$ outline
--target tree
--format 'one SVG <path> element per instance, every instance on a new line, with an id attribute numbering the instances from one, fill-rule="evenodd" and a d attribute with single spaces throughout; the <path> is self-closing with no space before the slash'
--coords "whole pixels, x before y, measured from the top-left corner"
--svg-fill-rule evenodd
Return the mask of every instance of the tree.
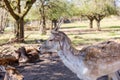
<path id="1" fill-rule="evenodd" d="M 84 17 L 87 17 L 89 21 L 89 28 L 93 28 L 93 24 L 94 16 L 95 8 L 94 10 L 94 5 L 92 5 L 92 0 L 85 0 L 81 2 L 80 9 L 80 15 Z"/>
<path id="2" fill-rule="evenodd" d="M 94 0 L 94 3 L 93 4 L 95 5 L 94 9 L 95 7 L 94 17 L 97 23 L 97 30 L 101 30 L 100 27 L 100 21 L 105 17 L 110 15 L 114 15 L 117 14 L 117 10 L 114 4 L 114 0 Z"/>
<path id="3" fill-rule="evenodd" d="M 1 14 L 0 15 L 0 33 L 3 33 L 5 28 L 7 25 L 7 20 L 8 16 L 7 12 L 4 8 L 0 8 L 0 13 L 3 13 Z"/>
<path id="4" fill-rule="evenodd" d="M 40 0 L 40 5 L 39 6 L 40 8 L 39 9 L 42 21 L 41 19 L 42 23 L 42 25 L 40 29 L 41 34 L 46 34 L 46 19 L 47 7 L 48 7 L 47 2 L 50 0 Z"/>
<path id="5" fill-rule="evenodd" d="M 76 12 L 78 12 L 76 7 L 73 3 L 68 1 L 69 0 L 51 0 L 49 3 L 49 8 L 48 13 L 47 17 L 48 15 L 49 20 L 51 20 L 53 25 L 51 26 L 54 27 L 52 26 L 56 27 L 57 25 L 58 20 L 62 18 L 60 17 L 64 18 L 65 17 L 69 17 L 79 14 Z"/>
<path id="6" fill-rule="evenodd" d="M 81 15 L 86 16 L 90 21 L 90 28 L 92 28 L 93 20 L 95 19 L 97 23 L 97 30 L 101 30 L 100 27 L 100 21 L 105 17 L 111 15 L 117 14 L 117 9 L 116 9 L 114 4 L 114 0 L 84 0 L 80 8 L 81 8 Z"/>
<path id="7" fill-rule="evenodd" d="M 32 6 L 33 4 L 36 0 L 28 0 L 25 2 L 25 6 L 24 4 L 24 0 L 3 0 L 5 4 L 5 6 L 13 18 L 15 19 L 16 23 L 15 35 L 17 40 L 19 41 L 17 42 L 24 42 L 24 18 Z"/>
<path id="8" fill-rule="evenodd" d="M 57 25 L 58 18 L 59 19 L 62 17 L 66 17 L 74 15 L 76 11 L 75 10 L 75 6 L 71 3 L 67 1 L 69 0 L 40 0 L 40 7 L 39 5 L 40 9 L 40 13 L 42 20 L 42 26 L 40 31 L 44 33 L 46 32 L 46 28 L 45 30 L 46 26 L 46 20 L 49 20 L 47 19 L 51 20 L 52 24 L 51 28 L 52 27 L 54 26 L 55 28 Z"/>
<path id="9" fill-rule="evenodd" d="M 6 11 L 4 6 L 6 6 L 2 3 L 4 3 L 3 0 L 0 0 L 0 14 L 1 12 L 0 17 L 0 33 L 3 33 L 5 28 L 7 25 L 8 18 L 8 14 L 7 11 Z"/>
<path id="10" fill-rule="evenodd" d="M 49 5 L 48 12 L 47 16 L 49 20 L 51 20 L 52 23 L 51 28 L 58 26 L 57 25 L 58 20 L 62 17 L 64 17 L 66 15 L 67 16 L 66 12 L 67 14 L 67 10 L 68 6 L 65 0 L 64 1 L 62 0 L 51 0 L 48 5 Z"/>

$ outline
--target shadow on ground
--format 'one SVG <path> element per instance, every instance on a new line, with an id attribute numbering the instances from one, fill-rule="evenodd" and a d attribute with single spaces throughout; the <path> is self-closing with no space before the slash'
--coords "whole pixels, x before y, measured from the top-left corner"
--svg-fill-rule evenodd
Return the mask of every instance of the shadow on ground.
<path id="1" fill-rule="evenodd" d="M 24 75 L 24 80 L 81 80 L 79 79 L 78 79 L 76 75 L 73 73 L 66 67 L 64 65 L 58 56 L 54 53 L 53 57 L 51 57 L 55 60 L 50 60 L 49 56 L 47 54 L 47 58 L 46 55 L 42 57 L 41 56 L 41 61 L 40 61 L 36 63 L 31 63 L 25 64 L 21 66 L 17 66 L 17 68 L 20 72 L 21 73 Z M 107 80 L 107 76 L 103 77 L 97 80 Z"/>
<path id="2" fill-rule="evenodd" d="M 55 60 L 53 61 L 51 61 L 51 60 L 43 58 L 42 60 L 44 59 L 44 61 L 40 62 L 34 64 L 34 63 L 27 64 L 24 66 L 18 67 L 18 70 L 26 77 L 23 79 L 28 80 L 79 80 L 75 74 L 71 72 L 68 68 L 65 67 L 59 58 L 59 57 L 56 56 L 56 59 L 54 56 Z"/>

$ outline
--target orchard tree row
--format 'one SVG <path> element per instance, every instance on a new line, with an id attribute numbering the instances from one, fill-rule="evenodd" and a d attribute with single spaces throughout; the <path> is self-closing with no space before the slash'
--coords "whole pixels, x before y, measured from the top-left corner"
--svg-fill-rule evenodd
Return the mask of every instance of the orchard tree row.
<path id="1" fill-rule="evenodd" d="M 96 20 L 97 22 L 97 24 L 98 30 L 102 30 L 100 28 L 100 21 L 107 16 L 111 15 L 115 15 L 119 14 L 119 8 L 117 6 L 117 0 L 0 0 L 0 8 L 4 9 L 5 10 L 11 14 L 8 16 L 12 16 L 15 21 L 16 21 L 15 32 L 15 37 L 18 41 L 19 42 L 24 42 L 24 28 L 25 16 L 32 13 L 29 13 L 30 9 L 32 10 L 30 11 L 36 15 L 32 15 L 31 17 L 36 16 L 41 16 L 37 18 L 40 18 L 42 22 L 41 30 L 40 28 L 40 30 L 42 34 L 46 34 L 46 20 L 50 20 L 53 24 L 54 27 L 58 26 L 57 25 L 57 21 L 62 18 L 66 17 L 70 17 L 77 16 L 87 17 L 90 22 L 90 28 L 93 28 L 93 20 Z M 0 25 L 1 28 L 0 29 L 3 27 Z"/>

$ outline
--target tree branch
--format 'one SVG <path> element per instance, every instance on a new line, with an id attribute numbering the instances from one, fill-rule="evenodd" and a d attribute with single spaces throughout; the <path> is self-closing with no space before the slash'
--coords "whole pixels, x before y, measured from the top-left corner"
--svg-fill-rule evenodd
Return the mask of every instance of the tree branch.
<path id="1" fill-rule="evenodd" d="M 21 17 L 24 18 L 24 17 L 28 12 L 31 8 L 33 4 L 33 2 L 34 4 L 36 0 L 31 0 L 27 5 L 26 3 L 26 7 L 24 8 L 26 8 L 24 12 Z"/>
<path id="2" fill-rule="evenodd" d="M 99 21 L 103 19 L 106 15 L 102 15 L 98 14 L 94 16 L 95 20 Z"/>
<path id="3" fill-rule="evenodd" d="M 10 4 L 8 0 L 4 0 L 4 2 L 8 10 L 15 20 L 18 20 L 19 18 L 20 17 L 16 14 L 15 13 L 13 10 L 13 9 Z"/>
<path id="4" fill-rule="evenodd" d="M 94 20 L 94 16 L 86 15 L 88 19 L 93 20 Z"/>
<path id="5" fill-rule="evenodd" d="M 20 6 L 21 8 L 20 4 L 20 0 L 17 0 L 17 4 L 18 8 L 17 6 L 18 12 L 19 13 L 21 13 L 21 9 Z"/>

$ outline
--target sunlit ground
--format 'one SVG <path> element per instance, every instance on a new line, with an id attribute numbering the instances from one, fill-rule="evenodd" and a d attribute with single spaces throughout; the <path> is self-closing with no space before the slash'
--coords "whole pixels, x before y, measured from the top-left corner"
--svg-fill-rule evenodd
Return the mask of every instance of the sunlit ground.
<path id="1" fill-rule="evenodd" d="M 99 31 L 95 30 L 97 29 L 96 27 L 96 23 L 94 20 L 94 27 L 93 31 L 92 29 L 89 29 L 88 24 L 89 26 L 89 21 L 76 22 L 72 23 L 64 24 L 61 25 L 61 29 L 60 30 L 65 32 L 67 35 L 68 33 L 68 35 L 72 41 L 73 45 L 77 47 L 77 46 L 86 45 L 94 44 L 95 43 L 104 41 L 115 38 L 119 38 L 120 40 L 120 18 L 118 17 L 114 17 L 110 18 L 106 18 L 101 21 L 101 29 L 103 30 Z M 47 39 L 50 32 L 49 30 L 47 34 L 48 35 L 40 35 L 40 32 L 38 31 L 25 31 L 25 37 L 26 37 L 25 39 L 26 43 L 30 44 L 35 43 L 34 40 L 39 39 L 45 39 L 43 40 Z M 3 33 L 5 34 L 0 34 L 0 44 L 7 42 L 10 38 L 14 37 L 14 36 L 13 32 L 9 31 L 11 29 L 5 29 L 7 30 Z"/>

